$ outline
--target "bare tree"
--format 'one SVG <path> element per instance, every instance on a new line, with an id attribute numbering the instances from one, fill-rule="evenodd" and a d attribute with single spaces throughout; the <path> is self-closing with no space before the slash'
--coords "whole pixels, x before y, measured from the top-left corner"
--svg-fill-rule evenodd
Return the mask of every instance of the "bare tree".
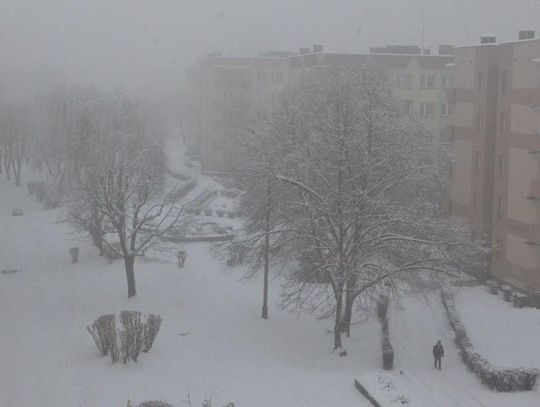
<path id="1" fill-rule="evenodd" d="M 385 72 L 375 67 L 347 68 L 336 67 L 316 72 L 285 98 L 273 121 L 272 131 L 267 134 L 273 144 L 275 167 L 268 171 L 275 185 L 280 185 L 279 206 L 273 208 L 280 220 L 280 228 L 269 231 L 262 228 L 261 233 L 267 236 L 278 232 L 286 243 L 280 246 L 280 255 L 297 265 L 290 271 L 284 303 L 321 312 L 323 316 L 334 315 L 334 349 L 342 347 L 341 333 L 349 333 L 354 302 L 362 295 L 377 289 L 380 285 L 401 274 L 427 270 L 449 272 L 456 269 L 458 258 L 451 255 L 453 247 L 476 249 L 476 245 L 463 240 L 457 228 L 447 222 L 438 204 L 446 180 L 441 160 L 433 160 L 443 153 L 439 143 L 415 121 L 400 116 L 398 106 L 391 92 Z"/>

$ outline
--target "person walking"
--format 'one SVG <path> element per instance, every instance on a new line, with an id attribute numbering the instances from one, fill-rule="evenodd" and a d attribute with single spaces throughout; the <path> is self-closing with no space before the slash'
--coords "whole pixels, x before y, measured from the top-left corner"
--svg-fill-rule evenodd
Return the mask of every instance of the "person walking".
<path id="1" fill-rule="evenodd" d="M 435 344 L 433 348 L 434 364 L 436 369 L 442 370 L 441 367 L 441 361 L 443 356 L 444 358 L 444 349 L 442 345 L 441 340 L 438 340 L 436 344 Z"/>

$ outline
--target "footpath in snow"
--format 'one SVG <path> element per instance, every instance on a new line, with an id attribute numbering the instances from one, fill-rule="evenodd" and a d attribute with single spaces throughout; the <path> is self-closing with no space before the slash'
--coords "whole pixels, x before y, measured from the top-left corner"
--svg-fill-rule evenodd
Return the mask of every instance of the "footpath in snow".
<path id="1" fill-rule="evenodd" d="M 497 393 L 484 388 L 479 379 L 465 367 L 454 344 L 454 333 L 450 329 L 438 292 L 427 294 L 408 295 L 398 304 L 393 304 L 390 316 L 390 335 L 395 354 L 394 373 L 380 372 L 359 377 L 360 382 L 365 384 L 384 406 L 406 405 L 428 407 L 448 406 L 457 407 L 473 407 L 478 406 L 501 407 L 516 406 L 531 407 L 540 405 L 540 394 L 538 389 L 530 392 L 514 393 Z M 438 339 L 442 340 L 445 351 L 441 371 L 435 369 L 433 364 L 432 347 Z M 510 352 L 512 344 L 508 342 L 506 352 Z"/>

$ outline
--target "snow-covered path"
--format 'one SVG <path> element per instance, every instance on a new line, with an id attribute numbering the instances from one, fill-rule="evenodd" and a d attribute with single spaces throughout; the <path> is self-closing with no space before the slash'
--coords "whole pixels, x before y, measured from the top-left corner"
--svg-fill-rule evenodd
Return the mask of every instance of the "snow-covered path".
<path id="1" fill-rule="evenodd" d="M 438 293 L 410 295 L 402 300 L 400 305 L 393 305 L 390 317 L 390 334 L 395 353 L 395 370 L 404 372 L 399 376 L 414 400 L 422 400 L 422 403 L 413 405 L 430 406 L 475 407 L 480 406 L 499 407 L 516 406 L 538 406 L 540 402 L 539 391 L 510 394 L 492 392 L 481 385 L 479 379 L 465 367 L 461 360 L 453 340 L 454 335 L 449 326 Z M 439 338 L 445 347 L 445 356 L 442 362 L 442 371 L 436 370 L 433 365 L 432 347 Z"/>

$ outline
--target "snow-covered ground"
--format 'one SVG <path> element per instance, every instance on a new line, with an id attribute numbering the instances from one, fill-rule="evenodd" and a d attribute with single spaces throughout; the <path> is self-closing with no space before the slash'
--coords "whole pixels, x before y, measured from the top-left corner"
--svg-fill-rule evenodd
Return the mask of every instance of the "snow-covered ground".
<path id="1" fill-rule="evenodd" d="M 376 369 L 379 363 L 378 345 L 379 339 L 376 323 L 360 325 L 346 345 L 350 356 L 341 358 L 331 352 L 332 336 L 326 332 L 332 322 L 319 323 L 311 316 L 298 316 L 278 309 L 278 282 L 272 286 L 270 320 L 260 320 L 261 283 L 257 280 L 244 281 L 242 270 L 227 270 L 206 244 L 187 245 L 188 256 L 185 269 L 178 269 L 173 253 L 161 253 L 161 258 L 136 262 L 137 296 L 127 300 L 123 266 L 119 260 L 109 265 L 90 245 L 88 239 L 70 233 L 65 225 L 56 223 L 58 211 L 44 211 L 24 187 L 16 188 L 0 177 L 0 269 L 19 269 L 17 273 L 0 275 L 0 406 L 36 407 L 83 406 L 124 406 L 127 400 L 165 399 L 180 407 L 189 392 L 194 406 L 205 397 L 212 398 L 216 407 L 233 400 L 239 406 L 332 406 L 356 406 L 367 405 L 353 386 L 354 375 Z M 100 357 L 86 328 L 99 314 L 132 309 L 160 314 L 164 321 L 152 351 L 141 356 L 138 363 L 112 365 L 109 359 Z M 71 265 L 68 247 L 80 246 L 80 264 Z M 11 217 L 12 206 L 23 206 L 25 216 Z"/>
<path id="2" fill-rule="evenodd" d="M 540 310 L 532 308 L 516 309 L 509 303 L 504 301 L 501 296 L 496 296 L 489 293 L 486 286 L 461 289 L 455 297 L 455 304 L 465 325 L 477 351 L 484 355 L 493 363 L 502 367 L 533 367 L 540 368 Z"/>
<path id="3" fill-rule="evenodd" d="M 110 264 L 93 249 L 88 238 L 70 232 L 66 225 L 57 223 L 59 211 L 44 211 L 24 187 L 17 188 L 0 176 L 0 269 L 19 269 L 17 273 L 0 275 L 0 407 L 125 406 L 127 400 L 163 399 L 182 407 L 189 391 L 194 407 L 204 398 L 211 398 L 217 407 L 233 400 L 238 407 L 277 406 L 328 406 L 353 407 L 370 405 L 353 386 L 354 379 L 380 374 L 380 329 L 376 318 L 354 326 L 350 339 L 344 338 L 348 356 L 342 358 L 332 353 L 331 321 L 318 322 L 310 315 L 299 316 L 279 309 L 279 280 L 271 281 L 270 320 L 259 319 L 262 285 L 260 279 L 244 280 L 245 270 L 225 268 L 223 259 L 207 244 L 185 244 L 188 255 L 185 269 L 177 269 L 173 247 L 164 246 L 136 262 L 137 296 L 127 300 L 123 265 L 119 260 Z M 407 296 L 398 308 L 395 304 L 390 315 L 390 332 L 396 355 L 395 372 L 388 375 L 413 406 L 539 406 L 540 390 L 519 394 L 501 394 L 488 391 L 462 364 L 453 343 L 453 339 L 437 293 Z M 160 314 L 164 321 L 153 348 L 136 363 L 112 365 L 109 359 L 100 357 L 86 328 L 97 316 L 106 313 L 117 313 L 125 308 Z M 483 326 L 477 320 L 513 319 L 517 311 L 525 321 L 538 321 L 538 310 L 514 310 L 495 297 L 470 295 L 456 297 L 460 313 L 471 311 L 470 316 L 462 316 L 477 347 L 499 332 L 496 324 Z M 431 346 L 440 337 L 446 350 L 442 373 L 432 368 Z M 537 330 L 532 335 L 519 337 L 520 344 L 537 356 L 527 361 L 538 361 Z M 496 353 L 505 354 L 514 350 L 515 342 L 497 340 Z M 72 246 L 80 246 L 80 263 L 72 266 L 68 250 Z M 200 179 L 194 195 L 216 182 L 198 174 Z M 10 216 L 13 206 L 21 206 L 26 213 L 21 217 Z M 483 312 L 473 313 L 471 308 L 484 308 Z M 493 304 L 494 313 L 485 315 Z"/>

